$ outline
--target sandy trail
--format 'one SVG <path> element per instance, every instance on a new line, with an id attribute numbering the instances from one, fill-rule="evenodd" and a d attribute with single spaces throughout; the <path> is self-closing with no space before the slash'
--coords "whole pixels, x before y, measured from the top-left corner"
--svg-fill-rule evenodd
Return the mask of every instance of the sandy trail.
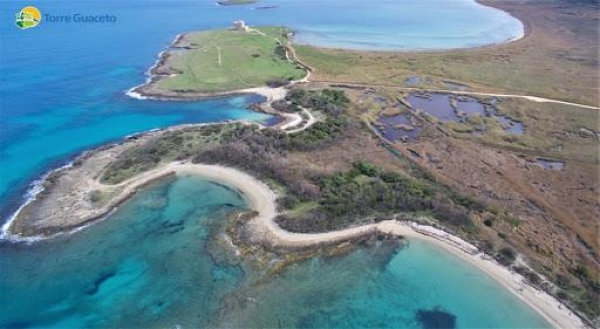
<path id="1" fill-rule="evenodd" d="M 291 130 L 289 130 L 285 131 L 289 134 L 292 134 L 301 132 L 307 129 L 313 125 L 316 121 L 315 117 L 314 117 L 310 111 L 305 108 L 301 108 L 301 109 L 308 117 L 308 119 L 304 125 L 298 128 Z"/>
<path id="2" fill-rule="evenodd" d="M 448 94 L 463 95 L 485 96 L 489 97 L 512 98 L 520 98 L 535 102 L 546 103 L 553 103 L 566 105 L 593 110 L 600 110 L 600 107 L 589 105 L 564 101 L 536 96 L 528 95 L 505 94 L 497 93 L 490 93 L 471 91 L 465 91 L 442 89 L 421 88 L 409 87 L 400 87 L 396 84 L 372 83 L 365 83 L 321 80 L 311 80 L 311 82 L 318 83 L 323 83 L 331 85 L 344 85 L 364 87 L 381 87 L 394 88 L 400 90 L 411 91 L 444 93 Z"/>

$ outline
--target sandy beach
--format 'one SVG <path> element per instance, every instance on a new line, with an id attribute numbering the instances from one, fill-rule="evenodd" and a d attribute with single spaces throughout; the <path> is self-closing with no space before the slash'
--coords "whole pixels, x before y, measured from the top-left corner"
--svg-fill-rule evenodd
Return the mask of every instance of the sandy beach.
<path id="1" fill-rule="evenodd" d="M 565 306 L 550 295 L 527 284 L 524 277 L 508 269 L 481 253 L 473 246 L 466 241 L 435 228 L 418 224 L 393 220 L 384 221 L 377 224 L 367 225 L 332 232 L 313 234 L 305 234 L 288 232 L 279 227 L 274 221 L 277 214 L 276 205 L 276 195 L 267 185 L 244 173 L 234 169 L 219 166 L 188 164 L 172 164 L 161 171 L 172 171 L 179 174 L 188 173 L 194 174 L 232 186 L 241 191 L 253 208 L 259 215 L 252 220 L 255 233 L 277 245 L 284 246 L 306 246 L 326 242 L 340 241 L 359 236 L 375 230 L 385 233 L 389 233 L 407 238 L 424 240 L 437 246 L 469 263 L 497 281 L 544 317 L 554 328 L 586 328 L 585 324 Z"/>
<path id="2" fill-rule="evenodd" d="M 264 183 L 247 174 L 235 169 L 216 165 L 195 164 L 184 162 L 174 162 L 144 173 L 116 185 L 104 185 L 96 179 L 83 180 L 78 185 L 84 190 L 105 190 L 116 191 L 112 199 L 104 207 L 92 208 L 82 206 L 83 200 L 78 204 L 64 208 L 77 216 L 65 217 L 63 211 L 44 219 L 36 225 L 60 226 L 77 231 L 83 227 L 103 218 L 138 190 L 151 182 L 169 175 L 180 175 L 193 174 L 229 186 L 239 191 L 258 215 L 250 221 L 250 228 L 254 239 L 264 241 L 274 246 L 289 247 L 300 247 L 323 243 L 342 242 L 375 231 L 396 235 L 409 239 L 421 239 L 433 244 L 471 264 L 513 293 L 544 317 L 554 328 L 587 328 L 582 320 L 552 296 L 527 284 L 524 277 L 508 269 L 477 250 L 477 248 L 465 241 L 436 228 L 415 223 L 392 220 L 330 232 L 313 234 L 295 233 L 284 230 L 276 224 L 274 220 L 278 214 L 277 207 L 277 195 Z M 82 199 L 75 194 L 72 199 Z"/>
<path id="3" fill-rule="evenodd" d="M 473 246 L 461 239 L 435 228 L 418 224 L 393 220 L 384 221 L 377 224 L 367 225 L 327 233 L 309 234 L 292 233 L 281 229 L 274 221 L 276 214 L 276 195 L 267 185 L 246 174 L 234 169 L 217 166 L 195 165 L 185 165 L 171 165 L 175 171 L 192 173 L 233 186 L 242 191 L 248 201 L 259 214 L 252 222 L 256 229 L 256 233 L 278 245 L 287 246 L 305 246 L 319 243 L 345 240 L 354 237 L 376 230 L 385 233 L 390 233 L 410 239 L 421 239 L 433 244 L 471 264 L 495 280 L 522 300 L 546 319 L 554 328 L 587 328 L 580 318 L 552 296 L 527 284 L 524 277 L 517 273 L 513 272 L 481 253 Z"/>

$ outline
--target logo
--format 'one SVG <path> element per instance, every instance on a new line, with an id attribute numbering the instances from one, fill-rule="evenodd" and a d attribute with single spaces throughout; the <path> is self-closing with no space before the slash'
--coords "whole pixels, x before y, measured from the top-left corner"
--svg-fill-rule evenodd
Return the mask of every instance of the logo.
<path id="1" fill-rule="evenodd" d="M 41 14 L 39 10 L 35 7 L 31 6 L 26 6 L 28 7 L 23 8 L 20 13 L 16 14 L 16 18 L 15 23 L 20 29 L 26 29 L 36 27 L 40 23 L 41 19 Z"/>

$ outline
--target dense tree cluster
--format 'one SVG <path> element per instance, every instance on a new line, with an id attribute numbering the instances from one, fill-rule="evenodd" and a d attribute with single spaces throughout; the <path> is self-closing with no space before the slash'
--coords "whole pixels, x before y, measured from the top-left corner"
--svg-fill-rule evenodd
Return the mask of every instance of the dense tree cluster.
<path id="1" fill-rule="evenodd" d="M 318 202 L 320 206 L 298 218 L 289 218 L 282 215 L 278 220 L 281 225 L 290 230 L 302 232 L 314 232 L 338 229 L 366 218 L 389 217 L 392 213 L 405 212 L 427 212 L 456 226 L 466 226 L 471 225 L 467 209 L 446 196 L 441 192 L 417 179 L 406 177 L 396 172 L 384 171 L 370 163 L 360 162 L 354 164 L 352 170 L 319 179 L 315 184 L 319 186 L 320 191 L 318 200 L 314 198 L 310 201 Z"/>
<path id="2" fill-rule="evenodd" d="M 347 107 L 350 101 L 343 91 L 331 89 L 326 89 L 315 91 L 299 89 L 296 89 L 287 94 L 286 100 L 294 106 L 300 106 L 318 111 L 322 111 L 330 115 L 337 115 L 342 113 Z"/>
<path id="3" fill-rule="evenodd" d="M 350 103 L 350 101 L 343 91 L 329 89 L 325 89 L 316 91 L 312 90 L 294 89 L 287 94 L 286 98 L 272 103 L 272 107 L 279 111 L 291 113 L 300 111 L 301 107 L 315 111 L 321 111 L 330 116 L 336 116 L 343 113 Z"/>

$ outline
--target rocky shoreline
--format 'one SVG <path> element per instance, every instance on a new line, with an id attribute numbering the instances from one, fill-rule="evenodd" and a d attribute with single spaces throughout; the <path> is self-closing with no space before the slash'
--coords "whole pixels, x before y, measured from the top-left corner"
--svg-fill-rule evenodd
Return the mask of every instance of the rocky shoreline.
<path id="1" fill-rule="evenodd" d="M 62 234 L 67 234 L 78 230 L 104 218 L 136 192 L 137 188 L 141 188 L 157 180 L 165 178 L 168 174 L 149 180 L 135 189 L 128 191 L 112 202 L 94 210 L 89 204 L 85 205 L 89 198 L 89 191 L 82 190 L 79 185 L 84 182 L 92 182 L 90 186 L 97 186 L 102 172 L 94 167 L 104 168 L 120 154 L 143 144 L 154 138 L 158 138 L 167 133 L 193 128 L 197 128 L 235 124 L 256 125 L 258 124 L 241 121 L 228 121 L 230 122 L 203 124 L 185 124 L 131 135 L 118 142 L 104 145 L 83 152 L 67 165 L 54 169 L 43 175 L 37 184 L 31 188 L 35 190 L 30 196 L 2 227 L 0 238 L 12 241 L 33 241 L 50 238 Z M 83 214 L 75 212 L 60 214 L 52 209 L 56 208 L 65 211 L 65 207 L 71 210 L 75 205 L 84 206 L 78 210 L 86 209 L 92 213 L 85 213 L 85 218 L 72 220 Z M 43 215 L 53 218 L 63 218 L 66 225 L 42 225 L 38 218 Z M 59 206 L 54 205 L 49 198 L 64 194 L 69 197 L 61 198 L 64 203 Z M 48 203 L 42 213 L 35 209 L 38 205 Z M 119 186 L 114 186 L 115 192 L 119 190 Z M 67 200 L 70 196 L 71 200 Z"/>

